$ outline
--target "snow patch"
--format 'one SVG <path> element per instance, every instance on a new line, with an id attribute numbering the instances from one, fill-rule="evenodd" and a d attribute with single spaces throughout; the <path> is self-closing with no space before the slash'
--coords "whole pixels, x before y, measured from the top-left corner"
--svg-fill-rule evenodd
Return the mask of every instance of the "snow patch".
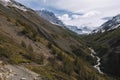
<path id="1" fill-rule="evenodd" d="M 27 9 L 19 3 L 14 1 L 8 0 L 0 0 L 0 3 L 5 6 L 9 6 L 17 8 L 23 11 L 27 11 Z"/>
<path id="2" fill-rule="evenodd" d="M 108 30 L 108 31 L 118 28 L 120 25 L 119 23 L 118 25 L 114 26 L 113 26 L 109 29 Z"/>
<path id="3" fill-rule="evenodd" d="M 20 6 L 13 4 L 12 6 L 17 8 L 23 11 L 27 11 L 27 9 L 25 7 L 21 6 Z"/>

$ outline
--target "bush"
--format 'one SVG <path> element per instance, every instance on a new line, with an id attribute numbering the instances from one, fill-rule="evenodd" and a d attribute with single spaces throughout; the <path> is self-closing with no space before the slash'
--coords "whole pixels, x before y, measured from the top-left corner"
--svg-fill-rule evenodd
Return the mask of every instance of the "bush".
<path id="1" fill-rule="evenodd" d="M 74 71 L 74 66 L 71 60 L 66 56 L 66 58 L 64 58 L 63 65 L 63 72 L 64 72 L 69 75 L 73 75 L 72 74 Z"/>
<path id="2" fill-rule="evenodd" d="M 33 52 L 33 46 L 32 48 L 31 44 L 28 45 L 28 50 L 32 52 Z"/>
<path id="3" fill-rule="evenodd" d="M 22 41 L 21 44 L 22 47 L 26 48 L 26 45 L 24 41 Z"/>
<path id="4" fill-rule="evenodd" d="M 72 52 L 77 56 L 85 58 L 86 56 L 84 52 L 80 49 L 73 49 Z"/>
<path id="5" fill-rule="evenodd" d="M 9 56 L 9 54 L 7 50 L 1 47 L 0 48 L 0 57 L 4 57 L 8 58 Z"/>
<path id="6" fill-rule="evenodd" d="M 30 60 L 34 61 L 35 63 L 42 64 L 44 63 L 44 57 L 45 59 L 44 55 L 36 53 L 30 53 L 29 56 L 30 56 Z"/>
<path id="7" fill-rule="evenodd" d="M 61 61 L 65 60 L 64 59 L 64 56 L 62 52 L 59 52 L 57 55 L 57 59 Z"/>
<path id="8" fill-rule="evenodd" d="M 48 42 L 47 48 L 48 47 L 50 50 L 52 47 L 52 43 Z"/>

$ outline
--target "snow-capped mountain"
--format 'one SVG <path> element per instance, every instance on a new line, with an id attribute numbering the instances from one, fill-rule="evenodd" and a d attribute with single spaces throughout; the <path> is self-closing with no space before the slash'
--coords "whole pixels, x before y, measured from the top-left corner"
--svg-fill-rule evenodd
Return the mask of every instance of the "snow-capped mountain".
<path id="1" fill-rule="evenodd" d="M 82 29 L 80 29 L 76 26 L 67 25 L 66 28 L 68 28 L 70 30 L 79 34 L 82 33 Z"/>
<path id="2" fill-rule="evenodd" d="M 112 30 L 118 28 L 120 28 L 120 14 L 116 16 L 106 22 L 97 29 L 92 32 L 103 32 Z"/>
<path id="3" fill-rule="evenodd" d="M 70 30 L 79 34 L 87 34 L 91 33 L 92 30 L 88 27 L 86 26 L 79 26 L 81 27 L 68 25 L 65 27 L 68 28 Z"/>
<path id="4" fill-rule="evenodd" d="M 19 3 L 14 0 L 0 0 L 0 4 L 1 4 L 7 7 L 7 6 L 14 7 L 23 11 L 28 11 L 30 9 L 28 8 L 23 5 Z"/>
<path id="5" fill-rule="evenodd" d="M 63 26 L 74 32 L 78 33 L 79 34 L 87 34 L 91 32 L 92 30 L 88 28 L 88 27 L 84 25 L 85 26 L 82 25 L 81 27 L 69 25 L 65 25 L 61 20 L 58 20 L 60 19 L 56 17 L 58 16 L 54 16 L 56 15 L 52 12 L 45 10 L 38 10 L 40 11 L 36 11 L 38 15 L 45 19 L 46 20 L 52 23 L 53 24 Z"/>
<path id="6" fill-rule="evenodd" d="M 42 17 L 44 19 L 52 23 L 53 24 L 61 26 L 64 26 L 64 23 L 56 17 L 54 13 L 47 10 L 39 10 L 37 11 L 36 11 L 38 15 Z"/>

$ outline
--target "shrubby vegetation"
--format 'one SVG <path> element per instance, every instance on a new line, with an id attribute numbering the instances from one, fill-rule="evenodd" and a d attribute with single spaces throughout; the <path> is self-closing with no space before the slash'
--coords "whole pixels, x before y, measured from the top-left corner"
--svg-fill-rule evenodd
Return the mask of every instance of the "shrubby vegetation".
<path id="1" fill-rule="evenodd" d="M 26 48 L 26 45 L 24 41 L 22 41 L 21 44 L 22 47 Z"/>

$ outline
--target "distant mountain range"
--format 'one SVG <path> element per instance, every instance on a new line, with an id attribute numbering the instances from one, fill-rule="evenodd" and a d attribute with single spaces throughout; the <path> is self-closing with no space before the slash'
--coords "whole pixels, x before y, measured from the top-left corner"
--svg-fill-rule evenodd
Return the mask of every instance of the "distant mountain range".
<path id="1" fill-rule="evenodd" d="M 89 29 L 89 27 L 85 26 L 82 25 L 82 26 L 78 28 L 78 26 L 67 25 L 63 24 L 65 23 L 63 22 L 58 18 L 57 17 L 54 13 L 47 10 L 39 10 L 37 11 L 36 11 L 39 16 L 52 23 L 53 24 L 58 25 L 63 27 L 63 26 L 69 29 L 70 30 L 75 32 L 79 34 L 87 34 L 91 32 L 93 30 Z"/>
<path id="2" fill-rule="evenodd" d="M 70 30 L 79 34 L 87 34 L 91 33 L 92 30 L 88 27 L 86 26 L 81 26 L 79 29 L 78 26 L 74 26 L 68 25 L 65 27 L 68 28 Z"/>
<path id="3" fill-rule="evenodd" d="M 103 32 L 107 31 L 120 27 L 120 15 L 118 15 L 114 17 L 106 17 L 102 19 L 107 20 L 107 22 L 106 22 L 102 25 L 96 29 L 95 30 L 89 29 L 91 28 L 86 25 L 76 26 L 69 25 L 65 25 L 64 22 L 63 22 L 58 18 L 57 17 L 54 13 L 47 10 L 39 10 L 37 11 L 36 11 L 38 15 L 45 19 L 46 20 L 52 23 L 53 24 L 66 27 L 67 28 L 70 30 L 75 32 L 79 34 L 88 34 L 92 32 L 93 33 L 99 32 Z"/>

